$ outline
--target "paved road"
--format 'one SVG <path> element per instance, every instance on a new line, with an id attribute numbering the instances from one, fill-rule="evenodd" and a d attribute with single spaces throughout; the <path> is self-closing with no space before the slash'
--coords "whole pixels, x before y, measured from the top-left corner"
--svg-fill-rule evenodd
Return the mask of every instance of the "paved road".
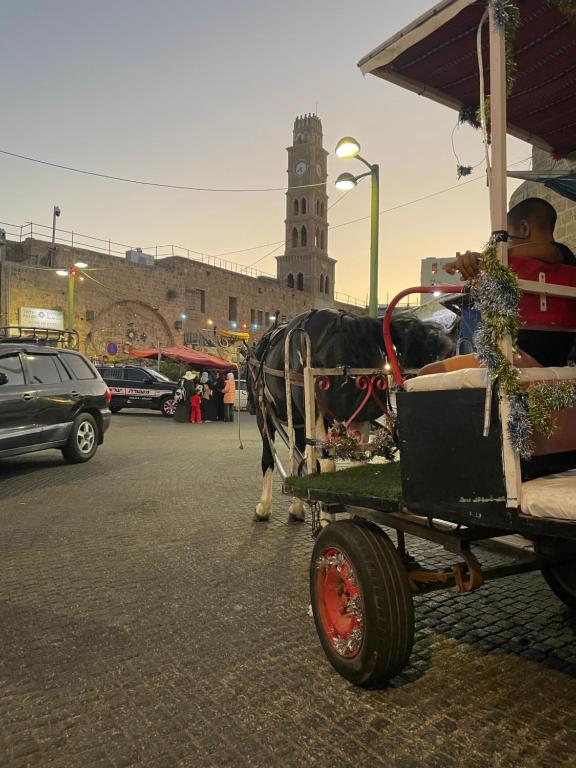
<path id="1" fill-rule="evenodd" d="M 51 453 L 0 461 L 0 766 L 77 768 L 104 766 L 283 768 L 310 766 L 341 768 L 483 766 L 551 768 L 576 765 L 576 620 L 550 592 L 537 573 L 496 582 L 467 597 L 443 592 L 417 600 L 417 640 L 410 667 L 386 690 L 366 691 L 350 687 L 326 662 L 307 613 L 307 568 L 311 542 L 309 526 L 287 523 L 287 501 L 276 491 L 275 512 L 269 524 L 252 523 L 252 509 L 259 492 L 257 434 L 250 416 L 245 418 L 244 451 L 239 451 L 231 425 L 212 424 L 190 427 L 157 416 L 127 412 L 116 416 L 105 445 L 90 464 L 70 468 Z M 422 561 L 442 559 L 428 544 L 415 552 Z"/>

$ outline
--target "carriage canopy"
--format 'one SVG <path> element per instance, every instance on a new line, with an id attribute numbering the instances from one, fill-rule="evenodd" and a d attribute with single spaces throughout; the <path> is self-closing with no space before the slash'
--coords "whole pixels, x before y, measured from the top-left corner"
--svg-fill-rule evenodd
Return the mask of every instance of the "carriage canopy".
<path id="1" fill-rule="evenodd" d="M 510 134 L 564 158 L 576 150 L 576 35 L 574 23 L 560 8 L 558 0 L 516 0 L 521 16 L 513 44 L 514 84 L 508 99 L 507 129 Z M 370 53 L 358 63 L 364 74 L 370 73 L 464 113 L 472 114 L 479 105 L 480 82 L 476 40 L 477 31 L 488 4 L 486 0 L 444 0 Z M 488 29 L 486 24 L 482 36 L 483 66 L 487 93 L 491 90 L 490 85 Z"/>

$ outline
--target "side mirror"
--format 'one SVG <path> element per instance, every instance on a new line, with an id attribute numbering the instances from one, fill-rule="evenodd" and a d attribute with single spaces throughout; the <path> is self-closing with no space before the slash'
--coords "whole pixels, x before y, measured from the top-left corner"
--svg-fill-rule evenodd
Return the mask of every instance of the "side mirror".
<path id="1" fill-rule="evenodd" d="M 7 384 L 9 380 L 6 374 L 4 373 L 0 373 L 0 385 L 5 385 Z"/>

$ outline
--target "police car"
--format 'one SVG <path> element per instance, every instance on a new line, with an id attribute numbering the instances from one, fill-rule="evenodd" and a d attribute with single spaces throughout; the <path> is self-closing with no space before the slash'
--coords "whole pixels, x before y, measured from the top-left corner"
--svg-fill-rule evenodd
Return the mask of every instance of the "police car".
<path id="1" fill-rule="evenodd" d="M 97 369 L 107 385 L 112 395 L 110 407 L 111 413 L 116 413 L 125 408 L 140 408 L 158 410 L 166 417 L 172 416 L 174 412 L 174 396 L 177 389 L 177 384 L 155 370 L 134 365 L 116 365 L 112 366 L 98 365 Z"/>

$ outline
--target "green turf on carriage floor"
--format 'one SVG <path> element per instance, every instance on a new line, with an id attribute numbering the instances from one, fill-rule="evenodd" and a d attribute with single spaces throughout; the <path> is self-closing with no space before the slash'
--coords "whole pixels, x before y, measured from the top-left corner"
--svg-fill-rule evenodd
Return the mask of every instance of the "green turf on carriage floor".
<path id="1" fill-rule="evenodd" d="M 400 462 L 386 464 L 382 463 L 363 465 L 331 473 L 307 475 L 302 477 L 288 477 L 284 482 L 285 490 L 326 492 L 340 494 L 359 496 L 370 496 L 399 502 L 401 495 Z"/>

